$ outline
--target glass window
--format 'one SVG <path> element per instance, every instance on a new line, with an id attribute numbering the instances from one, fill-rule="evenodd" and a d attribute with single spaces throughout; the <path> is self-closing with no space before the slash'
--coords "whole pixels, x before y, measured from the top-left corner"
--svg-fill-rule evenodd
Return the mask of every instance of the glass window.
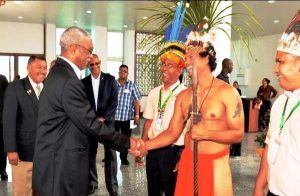
<path id="1" fill-rule="evenodd" d="M 23 78 L 27 76 L 28 75 L 27 66 L 29 58 L 29 56 L 19 56 L 18 59 L 19 72 L 20 78 Z"/>
<path id="2" fill-rule="evenodd" d="M 14 56 L 10 56 L 0 55 L 0 73 L 6 77 L 9 82 L 13 80 L 14 78 Z"/>
<path id="3" fill-rule="evenodd" d="M 59 45 L 60 39 L 60 38 L 62 34 L 65 30 L 65 28 L 56 28 L 56 55 L 60 55 L 61 51 L 60 44 Z"/>
<path id="4" fill-rule="evenodd" d="M 119 69 L 119 68 L 122 63 L 121 61 L 108 61 L 107 64 L 107 73 L 109 73 L 115 77 L 117 80 L 119 77 L 119 73 L 118 75 Z"/>

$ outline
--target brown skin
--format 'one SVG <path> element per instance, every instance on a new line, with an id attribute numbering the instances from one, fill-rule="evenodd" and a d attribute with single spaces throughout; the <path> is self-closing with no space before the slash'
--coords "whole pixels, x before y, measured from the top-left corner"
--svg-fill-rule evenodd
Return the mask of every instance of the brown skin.
<path id="1" fill-rule="evenodd" d="M 279 84 L 284 90 L 289 91 L 293 91 L 300 88 L 300 57 L 298 56 L 291 55 L 283 52 L 277 51 L 276 58 L 276 63 L 273 69 L 274 74 L 278 77 L 278 80 Z M 267 178 L 268 166 L 267 159 L 268 149 L 268 145 L 266 145 L 265 148 L 261 162 L 259 171 L 256 180 L 253 196 L 263 196 L 264 194 L 264 190 L 267 184 Z"/>
<path id="2" fill-rule="evenodd" d="M 47 73 L 47 66 L 46 61 L 40 60 L 41 59 L 36 59 L 31 63 L 27 65 L 28 75 L 36 84 L 38 84 L 44 81 L 45 78 Z M 18 163 L 20 160 L 17 152 L 8 152 L 7 155 L 9 162 L 12 165 L 18 165 Z"/>
<path id="3" fill-rule="evenodd" d="M 186 133 L 185 138 L 185 147 L 192 151 L 193 151 L 193 139 L 199 140 L 198 145 L 198 152 L 200 153 L 213 154 L 225 150 L 229 150 L 230 144 L 241 142 L 244 134 L 244 118 L 242 104 L 240 97 L 235 88 L 220 80 L 215 78 L 210 91 L 201 109 L 202 118 L 201 122 L 193 126 L 190 132 Z M 175 142 L 182 132 L 184 127 L 184 120 L 188 114 L 191 101 L 186 101 L 192 97 L 192 89 L 188 88 L 177 97 L 175 105 L 175 110 L 168 129 L 154 139 L 146 141 L 146 146 L 148 150 L 159 148 Z M 197 54 L 187 51 L 186 56 L 186 63 L 188 67 L 190 63 L 195 65 L 198 73 L 198 84 L 197 88 L 198 106 L 200 106 L 210 87 L 213 77 L 208 64 L 208 57 L 201 57 Z M 229 155 L 228 155 L 214 161 L 214 186 L 215 195 L 233 195 L 232 186 L 230 165 L 229 164 Z"/>

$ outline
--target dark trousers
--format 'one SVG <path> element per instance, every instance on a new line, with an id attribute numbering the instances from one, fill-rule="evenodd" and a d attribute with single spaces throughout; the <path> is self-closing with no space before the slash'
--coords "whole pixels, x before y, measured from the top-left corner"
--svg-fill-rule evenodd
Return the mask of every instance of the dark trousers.
<path id="1" fill-rule="evenodd" d="M 269 191 L 268 190 L 267 196 L 278 196 L 280 195 L 276 195 L 272 193 Z"/>
<path id="2" fill-rule="evenodd" d="M 271 102 L 268 100 L 263 100 L 263 104 L 262 104 L 260 109 L 259 112 L 259 130 L 262 131 L 267 128 L 268 128 L 268 127 L 270 116 Z"/>
<path id="3" fill-rule="evenodd" d="M 105 159 L 104 171 L 105 175 L 105 179 L 106 187 L 109 193 L 116 192 L 118 192 L 117 171 L 117 161 L 116 152 L 113 150 L 108 146 L 104 145 Z M 98 179 L 96 163 L 96 159 L 98 144 L 97 140 L 96 140 L 92 138 L 90 140 L 90 151 L 89 155 L 90 165 L 90 173 L 89 178 L 90 180 L 89 184 L 98 187 Z"/>
<path id="4" fill-rule="evenodd" d="M 0 175 L 5 171 L 7 163 L 6 154 L 5 152 L 4 154 L 4 148 L 3 133 L 3 128 L 1 123 L 0 126 Z"/>
<path id="5" fill-rule="evenodd" d="M 146 158 L 146 168 L 148 188 L 148 196 L 161 196 L 163 192 L 165 196 L 173 196 L 175 191 L 177 172 L 173 172 L 176 165 L 179 160 L 183 147 L 179 146 L 170 146 L 158 149 L 149 151 Z"/>
<path id="6" fill-rule="evenodd" d="M 121 133 L 128 137 L 131 137 L 131 134 L 132 130 L 130 128 L 130 120 L 126 121 L 115 121 L 115 130 L 117 131 L 121 131 Z M 122 162 L 123 160 L 123 162 L 127 160 L 127 158 L 128 152 L 124 153 L 120 153 L 120 158 Z"/>

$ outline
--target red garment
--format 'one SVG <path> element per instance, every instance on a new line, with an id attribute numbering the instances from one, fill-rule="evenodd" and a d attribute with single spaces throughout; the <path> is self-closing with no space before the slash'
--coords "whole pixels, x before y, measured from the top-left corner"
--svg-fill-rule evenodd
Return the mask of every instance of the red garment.
<path id="1" fill-rule="evenodd" d="M 225 150 L 214 154 L 198 154 L 198 196 L 214 196 L 214 181 L 213 160 L 220 158 L 229 154 L 229 150 Z M 193 157 L 193 152 L 186 148 L 182 152 L 181 158 L 179 163 L 179 167 L 177 179 L 175 192 L 175 196 L 190 196 L 194 195 L 194 180 Z"/>

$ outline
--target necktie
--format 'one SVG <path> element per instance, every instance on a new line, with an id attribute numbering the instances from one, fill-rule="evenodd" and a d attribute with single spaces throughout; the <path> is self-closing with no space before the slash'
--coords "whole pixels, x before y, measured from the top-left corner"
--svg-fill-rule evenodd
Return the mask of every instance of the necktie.
<path id="1" fill-rule="evenodd" d="M 41 92 L 41 86 L 39 85 L 36 86 L 37 92 L 37 97 L 39 100 L 39 96 Z"/>

